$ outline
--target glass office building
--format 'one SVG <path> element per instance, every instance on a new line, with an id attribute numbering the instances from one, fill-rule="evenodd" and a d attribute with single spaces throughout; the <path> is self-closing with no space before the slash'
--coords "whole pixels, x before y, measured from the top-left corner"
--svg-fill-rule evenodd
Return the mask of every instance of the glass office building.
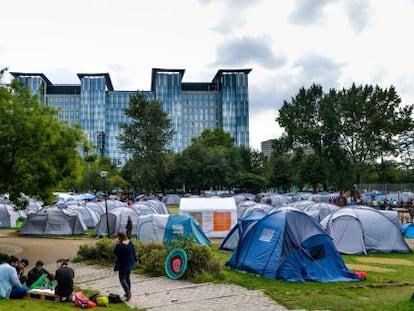
<path id="1" fill-rule="evenodd" d="M 182 82 L 185 69 L 166 69 L 152 68 L 151 89 L 144 92 L 149 99 L 155 99 L 160 101 L 172 122 L 175 134 L 168 148 L 175 152 L 180 152 L 191 144 L 191 139 L 201 134 L 204 129 L 222 128 L 233 137 L 236 146 L 249 146 L 249 111 L 248 88 L 248 75 L 252 69 L 243 69 L 219 70 L 210 82 Z M 120 142 L 116 139 L 121 133 L 119 122 L 129 122 L 123 111 L 129 106 L 129 98 L 135 91 L 115 91 L 108 73 L 78 73 L 80 84 L 54 84 L 42 73 L 10 72 L 16 80 L 23 82 L 44 104 L 58 108 L 60 112 L 60 118 L 67 121 L 71 124 L 78 124 L 84 131 L 86 136 L 94 147 L 96 153 L 110 158 L 116 165 L 123 165 L 129 156 L 120 149 Z"/>

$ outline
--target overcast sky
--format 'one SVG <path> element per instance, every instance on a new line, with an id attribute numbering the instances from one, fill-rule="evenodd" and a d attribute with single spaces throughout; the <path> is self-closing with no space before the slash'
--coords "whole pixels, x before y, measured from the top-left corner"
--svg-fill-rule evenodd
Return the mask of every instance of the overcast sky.
<path id="1" fill-rule="evenodd" d="M 8 67 L 9 71 L 42 72 L 55 84 L 79 83 L 76 73 L 109 72 L 115 90 L 150 90 L 151 69 L 156 67 L 185 69 L 184 82 L 210 82 L 218 69 L 252 68 L 249 78 L 250 123 L 250 140 L 252 148 L 259 149 L 261 141 L 278 137 L 283 133 L 275 121 L 283 100 L 290 100 L 302 86 L 308 87 L 313 83 L 320 83 L 326 92 L 330 88 L 348 88 L 352 82 L 359 84 L 377 84 L 383 87 L 395 86 L 404 103 L 414 103 L 414 45 L 411 41 L 414 27 L 414 0 L 176 0 L 69 0 L 4 0 L 1 4 L 0 68 Z"/>

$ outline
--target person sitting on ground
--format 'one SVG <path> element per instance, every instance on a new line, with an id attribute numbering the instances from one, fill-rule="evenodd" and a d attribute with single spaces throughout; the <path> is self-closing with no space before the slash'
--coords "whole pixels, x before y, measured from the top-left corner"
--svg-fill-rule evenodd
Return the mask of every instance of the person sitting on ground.
<path id="1" fill-rule="evenodd" d="M 26 282 L 27 278 L 27 277 L 25 274 L 24 276 L 25 268 L 29 266 L 29 260 L 25 258 L 22 258 L 18 263 L 15 268 L 16 268 L 17 273 L 20 283 L 23 284 Z"/>
<path id="2" fill-rule="evenodd" d="M 37 281 L 32 284 L 30 288 L 33 289 L 54 289 L 55 287 L 55 279 L 53 274 L 49 273 L 45 274 L 43 274 Z"/>
<path id="3" fill-rule="evenodd" d="M 28 273 L 26 282 L 26 286 L 31 287 L 32 284 L 38 280 L 41 276 L 45 274 L 49 274 L 49 273 L 46 269 L 42 268 L 44 267 L 44 262 L 40 260 L 38 260 L 35 265 Z"/>
<path id="4" fill-rule="evenodd" d="M 73 285 L 73 280 L 75 276 L 73 268 L 68 267 L 69 259 L 64 259 L 62 258 L 57 260 L 58 269 L 56 270 L 55 277 L 55 295 L 61 296 L 61 301 L 70 301 L 74 290 Z"/>
<path id="5" fill-rule="evenodd" d="M 6 299 L 10 298 L 15 299 L 23 298 L 29 289 L 28 287 L 22 286 L 18 278 L 16 267 L 19 261 L 19 259 L 15 256 L 10 256 L 6 263 L 0 264 L 0 298 Z"/>

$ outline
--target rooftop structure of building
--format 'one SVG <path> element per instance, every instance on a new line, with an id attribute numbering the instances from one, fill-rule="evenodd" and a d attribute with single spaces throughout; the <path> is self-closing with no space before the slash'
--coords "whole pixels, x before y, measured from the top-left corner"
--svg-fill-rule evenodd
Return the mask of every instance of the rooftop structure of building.
<path id="1" fill-rule="evenodd" d="M 206 129 L 222 128 L 232 136 L 236 146 L 249 146 L 249 118 L 248 75 L 252 69 L 220 69 L 210 82 L 182 82 L 185 69 L 175 69 L 153 68 L 151 78 L 151 87 L 149 91 L 141 91 L 150 99 L 159 100 L 172 123 L 173 129 L 175 134 L 168 148 L 175 152 L 180 152 L 191 144 L 191 139 L 198 136 Z M 17 80 L 24 83 L 33 93 L 38 95 L 40 101 L 47 105 L 55 107 L 59 110 L 59 118 L 82 128 L 86 136 L 94 147 L 95 153 L 109 157 L 116 165 L 123 165 L 130 156 L 120 149 L 120 142 L 117 137 L 122 133 L 118 123 L 127 123 L 131 121 L 125 116 L 124 111 L 129 106 L 129 97 L 137 91 L 119 91 L 114 89 L 109 73 L 77 73 L 80 84 L 53 84 L 44 73 L 11 72 L 12 76 Z"/>

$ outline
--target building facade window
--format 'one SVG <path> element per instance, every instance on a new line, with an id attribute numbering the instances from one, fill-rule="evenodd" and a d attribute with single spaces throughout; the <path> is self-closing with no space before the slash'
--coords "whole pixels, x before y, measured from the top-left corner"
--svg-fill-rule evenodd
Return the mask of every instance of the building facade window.
<path id="1" fill-rule="evenodd" d="M 185 69 L 160 69 L 152 68 L 151 91 L 143 91 L 149 99 L 159 100 L 172 122 L 173 129 L 175 134 L 168 148 L 175 152 L 180 152 L 190 145 L 192 138 L 199 135 L 207 128 L 221 127 L 233 137 L 236 146 L 249 146 L 249 124 L 248 75 L 252 69 L 219 70 L 211 82 L 182 82 Z M 73 125 L 77 124 L 81 127 L 95 149 L 95 153 L 109 157 L 115 164 L 120 165 L 124 164 L 128 157 L 120 148 L 120 144 L 117 138 L 121 133 L 119 122 L 130 122 L 123 112 L 129 106 L 129 98 L 136 91 L 114 91 L 109 74 L 105 73 L 100 74 L 84 73 L 78 75 L 80 81 L 79 85 L 71 85 L 53 84 L 43 73 L 32 73 L 10 72 L 15 79 L 25 84 L 33 94 L 37 94 L 41 102 L 47 105 L 55 107 L 59 110 L 59 118 L 66 121 Z"/>

